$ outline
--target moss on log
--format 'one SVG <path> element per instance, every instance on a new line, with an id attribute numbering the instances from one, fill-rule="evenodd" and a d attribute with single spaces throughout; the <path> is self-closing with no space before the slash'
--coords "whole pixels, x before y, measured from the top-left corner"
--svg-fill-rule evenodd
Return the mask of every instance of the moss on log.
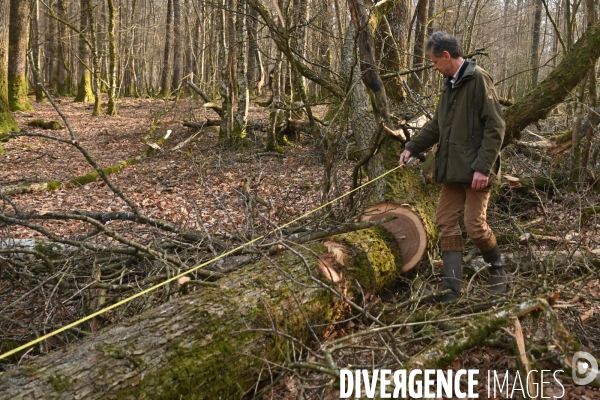
<path id="1" fill-rule="evenodd" d="M 413 211 L 417 212 L 423 221 L 426 231 L 429 235 L 429 241 L 430 245 L 435 245 L 437 238 L 437 231 L 435 227 L 435 212 L 440 188 L 438 184 L 427 182 L 420 169 L 409 167 L 407 168 L 398 170 L 386 177 L 386 190 L 384 196 L 384 200 L 409 205 Z M 383 156 L 385 170 L 390 170 L 398 166 L 398 156 L 403 149 L 400 142 L 388 136 L 384 141 L 380 149 Z"/>
<path id="2" fill-rule="evenodd" d="M 594 67 L 600 55 L 600 22 L 597 22 L 585 31 L 579 40 L 574 44 L 572 49 L 551 73 L 527 95 L 505 111 L 506 133 L 503 146 L 508 145 L 513 138 L 519 138 L 521 130 L 530 124 L 542 119 L 559 103 L 570 94 L 571 90 L 589 74 L 590 69 Z"/>
<path id="3" fill-rule="evenodd" d="M 49 121 L 45 121 L 42 119 L 37 119 L 30 121 L 26 124 L 31 127 L 36 127 L 47 130 L 59 130 L 63 128 L 63 127 L 59 122 L 55 120 Z"/>
<path id="4" fill-rule="evenodd" d="M 456 357 L 466 350 L 482 344 L 490 335 L 498 330 L 511 324 L 514 317 L 526 315 L 532 311 L 543 307 L 541 299 L 532 299 L 491 314 L 478 316 L 467 322 L 466 325 L 455 334 L 433 344 L 426 348 L 419 354 L 411 358 L 403 367 L 409 370 L 416 369 L 445 369 L 453 362 Z"/>
<path id="5" fill-rule="evenodd" d="M 294 248 L 297 254 L 289 251 L 270 261 L 265 259 L 222 279 L 218 288 L 208 287 L 152 309 L 118 326 L 109 328 L 75 345 L 33 360 L 12 370 L 0 374 L 0 399 L 50 398 L 169 399 L 224 399 L 239 398 L 255 386 L 260 370 L 264 378 L 268 370 L 277 372 L 274 364 L 293 358 L 298 343 L 286 341 L 278 332 L 292 336 L 303 342 L 321 340 L 323 331 L 339 312 L 335 312 L 336 299 L 332 291 L 323 288 L 325 278 L 317 271 L 329 270 L 338 288 L 352 298 L 357 298 L 359 291 L 356 281 L 365 292 L 376 293 L 395 279 L 397 267 L 402 264 L 393 238 L 382 228 L 376 227 L 333 237 L 325 244 L 319 242 Z"/>

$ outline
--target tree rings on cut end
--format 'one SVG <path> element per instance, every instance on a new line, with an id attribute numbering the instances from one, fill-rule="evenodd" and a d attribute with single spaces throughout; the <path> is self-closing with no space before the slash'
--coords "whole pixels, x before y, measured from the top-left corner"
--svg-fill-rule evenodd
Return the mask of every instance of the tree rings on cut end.
<path id="1" fill-rule="evenodd" d="M 428 237 L 425 227 L 420 216 L 409 207 L 392 203 L 384 202 L 369 207 L 361 217 L 361 221 L 375 221 L 389 217 L 397 217 L 380 225 L 393 235 L 400 250 L 403 261 L 401 272 L 405 273 L 413 269 L 419 264 L 427 249 Z"/>

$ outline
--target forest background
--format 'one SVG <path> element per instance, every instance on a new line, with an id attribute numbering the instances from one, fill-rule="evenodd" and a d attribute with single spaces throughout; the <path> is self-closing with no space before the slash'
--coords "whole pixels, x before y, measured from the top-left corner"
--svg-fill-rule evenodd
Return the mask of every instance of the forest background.
<path id="1" fill-rule="evenodd" d="M 570 357 L 580 348 L 598 356 L 600 311 L 598 189 L 599 160 L 597 70 L 600 47 L 599 1 L 545 0 L 408 1 L 230 0 L 28 1 L 0 1 L 0 176 L 2 203 L 0 218 L 0 352 L 4 353 L 167 280 L 167 284 L 1 360 L 0 392 L 12 398 L 29 393 L 74 393 L 87 385 L 91 393 L 163 393 L 164 398 L 222 395 L 275 398 L 336 396 L 336 378 L 346 365 L 374 368 L 420 365 L 529 371 L 539 366 L 571 372 Z M 433 72 L 424 52 L 425 38 L 438 29 L 460 37 L 466 53 L 492 75 L 507 121 L 502 184 L 495 188 L 489 214 L 515 277 L 508 296 L 491 300 L 484 288 L 486 268 L 474 250 L 466 254 L 467 288 L 459 307 L 418 306 L 423 284 L 440 281 L 437 239 L 431 220 L 438 188 L 431 181 L 428 155 L 421 155 L 409 168 L 378 177 L 395 168 L 402 146 L 434 112 L 442 78 Z M 422 221 L 424 259 L 419 267 L 388 280 L 382 270 L 400 267 L 403 262 L 366 260 L 359 255 L 400 251 L 376 227 L 357 222 L 367 206 L 385 201 L 406 204 Z M 347 244 L 358 266 L 374 270 L 370 279 L 339 268 L 340 279 L 317 278 L 324 255 L 332 253 L 332 239 Z M 225 367 L 208 354 L 184 350 L 198 346 L 236 359 Z M 598 396 L 590 387 L 578 387 L 565 380 L 569 393 L 578 398 Z M 207 315 L 195 315 L 187 299 L 197 298 Z M 132 341 L 114 340 L 119 329 L 127 329 Z M 324 204 L 322 208 L 299 222 L 294 219 Z M 349 197 L 328 203 L 372 180 Z M 156 322 L 167 306 L 167 321 Z M 82 349 L 89 349 L 90 359 L 81 358 Z M 186 329 L 200 330 L 190 340 Z M 202 390 L 209 381 L 215 393 Z"/>

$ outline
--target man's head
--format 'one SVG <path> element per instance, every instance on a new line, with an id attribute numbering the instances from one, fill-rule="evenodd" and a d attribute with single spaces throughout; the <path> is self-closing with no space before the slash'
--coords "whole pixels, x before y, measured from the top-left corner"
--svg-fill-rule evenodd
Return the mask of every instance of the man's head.
<path id="1" fill-rule="evenodd" d="M 455 37 L 445 32 L 440 31 L 434 33 L 427 39 L 425 47 L 429 57 L 434 64 L 433 69 L 439 72 L 445 77 L 452 77 L 463 62 L 463 50 L 459 40 Z"/>

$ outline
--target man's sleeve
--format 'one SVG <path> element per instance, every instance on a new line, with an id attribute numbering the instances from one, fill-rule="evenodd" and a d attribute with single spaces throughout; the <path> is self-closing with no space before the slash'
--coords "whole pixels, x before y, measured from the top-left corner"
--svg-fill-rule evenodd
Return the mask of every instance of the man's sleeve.
<path id="1" fill-rule="evenodd" d="M 416 155 L 426 150 L 438 142 L 439 138 L 439 128 L 437 114 L 437 110 L 434 114 L 433 119 L 426 124 L 416 136 L 411 139 L 407 144 L 406 142 L 405 148 L 410 151 L 412 155 Z"/>
<path id="2" fill-rule="evenodd" d="M 499 101 L 492 81 L 488 74 L 484 72 L 480 74 L 482 81 L 480 87 L 483 92 L 482 104 L 480 118 L 484 123 L 484 127 L 482 144 L 477 157 L 471 166 L 474 170 L 489 176 L 493 168 L 500 153 L 505 131 L 505 125 Z"/>

